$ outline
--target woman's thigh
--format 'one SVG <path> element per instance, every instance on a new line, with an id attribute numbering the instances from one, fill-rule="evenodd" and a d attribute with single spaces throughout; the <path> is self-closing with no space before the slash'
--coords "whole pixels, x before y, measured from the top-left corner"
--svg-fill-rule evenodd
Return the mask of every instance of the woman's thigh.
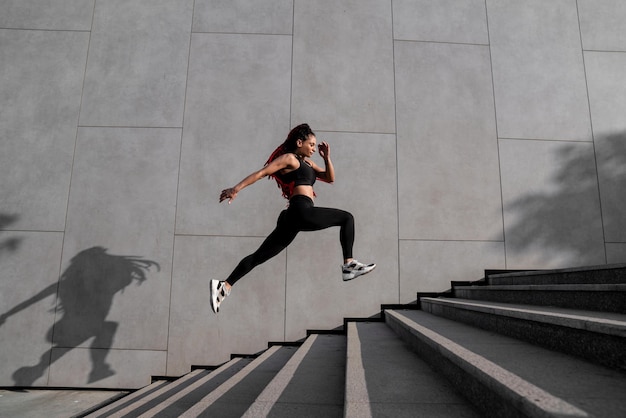
<path id="1" fill-rule="evenodd" d="M 298 226 L 301 231 L 310 231 L 319 230 L 335 226 L 342 226 L 353 216 L 348 212 L 340 209 L 320 207 L 310 207 L 299 212 L 300 217 L 298 221 Z"/>
<path id="2" fill-rule="evenodd" d="M 278 254 L 294 240 L 299 230 L 295 226 L 290 220 L 286 211 L 283 211 L 280 215 L 275 229 L 269 234 L 255 253 L 264 259 L 268 259 Z"/>

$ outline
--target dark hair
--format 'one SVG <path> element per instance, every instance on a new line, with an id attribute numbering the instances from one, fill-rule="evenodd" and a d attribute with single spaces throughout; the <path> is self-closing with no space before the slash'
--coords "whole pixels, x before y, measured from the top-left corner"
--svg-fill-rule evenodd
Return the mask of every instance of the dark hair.
<path id="1" fill-rule="evenodd" d="M 315 135 L 308 124 L 304 123 L 297 126 L 292 129 L 289 133 L 287 137 L 282 146 L 283 146 L 286 152 L 292 152 L 296 150 L 297 146 L 296 143 L 298 139 L 304 141 L 311 135 Z"/>
<path id="2" fill-rule="evenodd" d="M 283 143 L 275 149 L 273 153 L 269 157 L 265 164 L 266 165 L 270 164 L 273 160 L 286 153 L 294 152 L 297 148 L 297 140 L 305 141 L 310 135 L 315 135 L 308 124 L 304 123 L 297 126 L 292 129 Z M 276 181 L 278 186 L 281 190 L 283 195 L 286 199 L 290 199 L 294 186 L 294 182 L 289 183 L 285 183 L 278 173 L 270 175 L 270 178 L 272 178 Z"/>

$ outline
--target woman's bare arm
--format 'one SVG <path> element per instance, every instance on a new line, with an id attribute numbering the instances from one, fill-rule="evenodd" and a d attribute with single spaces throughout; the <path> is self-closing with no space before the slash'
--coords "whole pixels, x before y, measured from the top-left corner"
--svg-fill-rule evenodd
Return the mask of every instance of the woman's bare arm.
<path id="1" fill-rule="evenodd" d="M 324 159 L 325 168 L 323 169 L 315 164 L 314 162 L 310 161 L 312 167 L 316 172 L 316 176 L 321 180 L 329 183 L 333 183 L 335 179 L 335 174 L 334 167 L 330 158 L 330 148 L 327 142 L 322 142 L 318 147 L 319 152 L 320 156 Z"/>
<path id="2" fill-rule="evenodd" d="M 236 185 L 234 187 L 225 189 L 221 192 L 220 201 L 221 202 L 227 199 L 229 204 L 233 201 L 241 190 L 253 184 L 257 181 L 265 177 L 273 174 L 285 168 L 297 168 L 299 163 L 293 154 L 284 154 L 277 158 L 269 164 L 259 170 L 252 173 L 246 177 Z"/>

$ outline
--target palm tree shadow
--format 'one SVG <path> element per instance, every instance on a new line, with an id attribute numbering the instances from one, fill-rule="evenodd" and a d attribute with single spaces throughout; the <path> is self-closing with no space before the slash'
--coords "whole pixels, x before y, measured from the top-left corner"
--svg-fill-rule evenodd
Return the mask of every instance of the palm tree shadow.
<path id="1" fill-rule="evenodd" d="M 43 375 L 47 368 L 60 358 L 63 354 L 93 338 L 90 348 L 92 367 L 88 381 L 91 383 L 116 374 L 106 361 L 119 323 L 105 320 L 111 308 L 114 296 L 135 281 L 138 285 L 146 280 L 146 273 L 154 266 L 159 270 L 159 263 L 133 256 L 123 256 L 107 254 L 107 249 L 100 247 L 93 247 L 80 252 L 73 258 L 58 282 L 46 288 L 31 298 L 17 305 L 0 317 L 0 326 L 5 319 L 47 297 L 57 294 L 59 301 L 56 312 L 61 315 L 47 333 L 46 338 L 52 345 L 50 349 L 41 355 L 39 363 L 33 366 L 23 366 L 12 374 L 16 386 L 30 386 Z"/>
<path id="2" fill-rule="evenodd" d="M 600 186 L 602 201 L 603 217 L 606 241 L 608 243 L 626 243 L 626 201 L 626 132 L 601 137 L 596 148 L 599 162 Z M 621 262 L 626 262 L 624 257 Z"/>
<path id="3" fill-rule="evenodd" d="M 532 258 L 537 265 L 524 267 L 540 267 L 546 264 L 556 264 L 569 267 L 606 263 L 605 242 L 626 242 L 626 217 L 623 209 L 626 205 L 626 132 L 595 138 L 595 165 L 588 147 L 584 152 L 578 145 L 563 145 L 557 152 L 558 169 L 550 180 L 551 185 L 541 190 L 519 197 L 506 208 L 508 212 L 515 215 L 515 221 L 507 230 L 507 247 L 516 254 L 532 254 Z"/>

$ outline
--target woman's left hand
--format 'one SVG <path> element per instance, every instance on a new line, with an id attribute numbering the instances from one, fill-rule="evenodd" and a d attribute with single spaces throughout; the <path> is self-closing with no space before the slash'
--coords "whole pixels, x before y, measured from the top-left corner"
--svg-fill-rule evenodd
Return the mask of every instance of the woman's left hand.
<path id="1" fill-rule="evenodd" d="M 325 142 L 321 142 L 318 146 L 318 150 L 321 157 L 326 160 L 326 159 L 330 158 L 330 148 L 328 143 L 324 141 Z"/>
<path id="2" fill-rule="evenodd" d="M 237 195 L 237 191 L 233 188 L 227 188 L 229 189 L 225 189 L 221 192 L 220 199 L 220 203 L 225 200 L 228 199 L 229 204 L 234 200 Z"/>

